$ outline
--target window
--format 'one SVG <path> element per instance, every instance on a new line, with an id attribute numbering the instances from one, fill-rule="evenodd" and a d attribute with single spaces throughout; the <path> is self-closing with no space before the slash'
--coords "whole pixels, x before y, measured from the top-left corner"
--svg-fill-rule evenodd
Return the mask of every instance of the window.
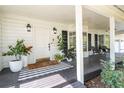
<path id="1" fill-rule="evenodd" d="M 124 51 L 124 40 L 115 40 L 115 52 L 118 53 L 123 53 Z"/>
<path id="2" fill-rule="evenodd" d="M 115 52 L 118 53 L 120 52 L 120 45 L 119 40 L 115 40 Z"/>
<path id="3" fill-rule="evenodd" d="M 69 32 L 69 48 L 73 48 L 76 47 L 76 33 L 74 32 Z"/>
<path id="4" fill-rule="evenodd" d="M 108 48 L 110 48 L 110 37 L 111 36 L 107 35 L 105 37 L 105 46 Z"/>
<path id="5" fill-rule="evenodd" d="M 121 40 L 120 45 L 120 52 L 124 52 L 124 40 Z"/>
<path id="6" fill-rule="evenodd" d="M 83 51 L 87 51 L 87 33 L 85 32 L 83 32 Z"/>
<path id="7" fill-rule="evenodd" d="M 99 47 L 104 46 L 104 35 L 99 35 Z"/>

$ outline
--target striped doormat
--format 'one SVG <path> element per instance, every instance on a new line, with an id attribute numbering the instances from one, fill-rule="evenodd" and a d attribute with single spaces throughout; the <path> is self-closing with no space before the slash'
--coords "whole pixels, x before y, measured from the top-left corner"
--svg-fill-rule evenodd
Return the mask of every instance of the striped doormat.
<path id="1" fill-rule="evenodd" d="M 73 66 L 69 64 L 62 62 L 56 65 L 53 65 L 45 67 L 38 68 L 29 70 L 29 69 L 26 68 L 22 70 L 21 71 L 19 74 L 18 82 L 19 81 L 21 81 L 34 78 L 37 77 L 42 76 L 53 73 L 64 70 L 68 69 L 73 68 Z"/>

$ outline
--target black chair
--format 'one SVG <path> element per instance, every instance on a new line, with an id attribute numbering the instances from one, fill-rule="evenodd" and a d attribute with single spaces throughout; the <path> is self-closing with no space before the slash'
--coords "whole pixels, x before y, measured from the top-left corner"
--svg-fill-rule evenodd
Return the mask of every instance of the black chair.
<path id="1" fill-rule="evenodd" d="M 105 46 L 100 46 L 99 48 L 102 52 L 100 53 L 106 54 L 104 53 L 109 53 L 110 49 Z"/>
<path id="2" fill-rule="evenodd" d="M 99 49 L 95 47 L 91 47 L 91 49 L 93 52 L 93 54 L 99 54 L 100 52 L 100 50 Z"/>

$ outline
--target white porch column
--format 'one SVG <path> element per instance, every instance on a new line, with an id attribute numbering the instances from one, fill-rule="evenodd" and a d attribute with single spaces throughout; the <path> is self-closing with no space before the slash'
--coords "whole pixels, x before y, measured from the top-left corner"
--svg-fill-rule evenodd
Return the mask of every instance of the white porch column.
<path id="1" fill-rule="evenodd" d="M 114 70 L 115 66 L 115 21 L 114 17 L 110 17 L 109 19 L 110 23 L 110 59 L 113 63 L 113 66 L 112 66 Z"/>
<path id="2" fill-rule="evenodd" d="M 82 6 L 80 5 L 76 6 L 75 5 L 75 10 L 76 16 L 75 14 L 76 18 L 76 53 L 77 61 L 76 59 L 77 63 L 77 80 L 83 83 L 84 83 L 84 70 L 83 63 L 84 65 L 83 60 L 83 25 L 82 20 L 83 22 L 82 15 Z"/>

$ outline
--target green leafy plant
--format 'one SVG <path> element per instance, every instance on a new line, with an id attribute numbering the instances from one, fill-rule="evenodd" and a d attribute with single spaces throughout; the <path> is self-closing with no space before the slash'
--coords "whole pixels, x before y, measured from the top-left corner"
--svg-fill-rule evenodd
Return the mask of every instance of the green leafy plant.
<path id="1" fill-rule="evenodd" d="M 65 56 L 64 44 L 64 42 L 62 38 L 62 37 L 61 33 L 58 37 L 57 35 L 58 42 L 57 47 L 58 45 L 58 50 L 61 51 Z"/>
<path id="2" fill-rule="evenodd" d="M 111 61 L 103 61 L 102 59 L 103 70 L 102 68 L 101 77 L 101 81 L 105 84 L 111 87 L 115 88 L 119 88 L 124 87 L 124 73 L 122 71 L 118 70 L 112 70 L 112 66 L 110 65 L 112 65 Z"/>
<path id="3" fill-rule="evenodd" d="M 73 58 L 74 58 L 75 54 L 74 56 L 74 52 L 75 48 L 71 48 L 69 49 L 68 49 L 67 53 L 67 57 L 68 59 Z"/>
<path id="4" fill-rule="evenodd" d="M 26 47 L 24 44 L 24 40 L 17 40 L 15 46 L 13 45 L 8 46 L 9 50 L 10 51 L 6 51 L 8 52 L 2 54 L 2 56 L 15 56 L 16 61 L 17 60 L 21 60 L 21 55 L 25 55 L 30 54 L 31 50 L 32 47 L 30 46 L 31 47 Z"/>
<path id="5" fill-rule="evenodd" d="M 26 47 L 23 43 L 22 48 L 22 55 L 26 55 L 24 56 L 30 55 L 32 46 Z"/>
<path id="6" fill-rule="evenodd" d="M 58 42 L 57 47 L 58 45 L 58 50 L 62 52 L 64 56 L 65 57 L 70 58 L 74 58 L 74 49 L 76 48 L 71 48 L 66 51 L 64 48 L 64 39 L 63 41 L 61 33 L 58 37 L 57 35 Z"/>
<path id="7" fill-rule="evenodd" d="M 54 56 L 56 61 L 60 62 L 61 61 L 64 59 L 64 56 L 59 54 L 55 54 L 55 56 Z"/>
<path id="8" fill-rule="evenodd" d="M 57 47 L 58 45 L 58 49 L 62 54 L 63 52 L 64 57 L 68 56 L 67 55 L 67 51 L 64 46 L 65 46 L 64 43 L 64 41 L 61 34 L 58 36 L 57 35 L 58 42 Z"/>

